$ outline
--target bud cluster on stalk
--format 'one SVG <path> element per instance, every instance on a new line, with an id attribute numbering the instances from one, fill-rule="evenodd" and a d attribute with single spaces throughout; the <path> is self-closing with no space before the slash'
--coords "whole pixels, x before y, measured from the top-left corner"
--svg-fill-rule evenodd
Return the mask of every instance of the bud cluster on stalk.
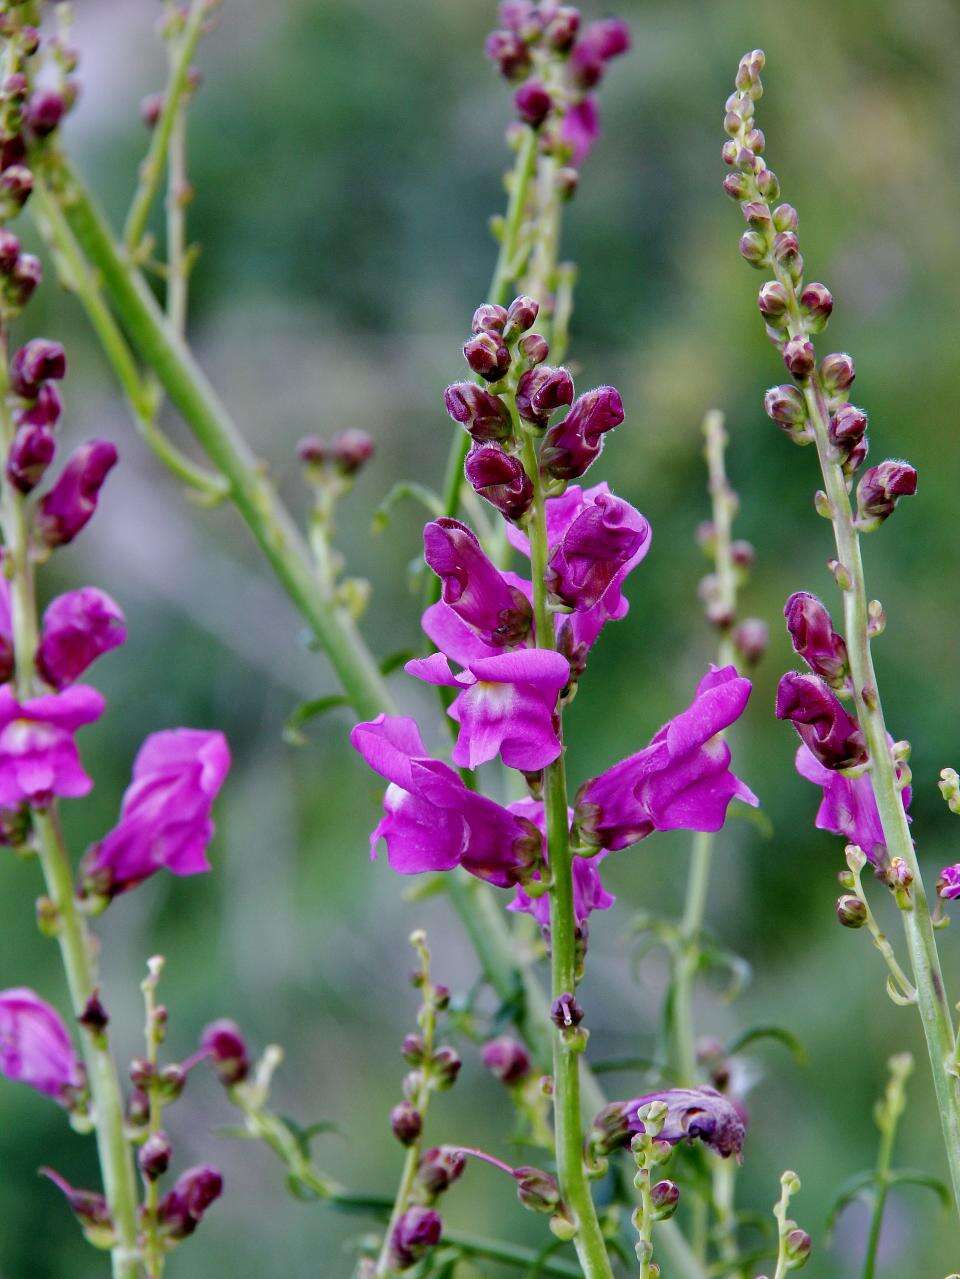
<path id="1" fill-rule="evenodd" d="M 773 387 L 764 396 L 764 410 L 798 445 L 816 440 L 815 416 L 825 422 L 830 459 L 841 467 L 848 489 L 869 452 L 867 413 L 848 399 L 856 371 L 851 356 L 837 351 L 818 361 L 812 338 L 826 327 L 835 303 L 825 284 L 805 281 L 796 208 L 779 200 L 780 182 L 763 158 L 765 139 L 755 120 L 755 105 L 763 91 L 760 75 L 765 60 L 763 50 L 754 50 L 741 58 L 734 91 L 725 105 L 723 160 L 731 170 L 723 182 L 726 193 L 740 205 L 748 228 L 740 239 L 740 254 L 756 269 L 773 271 L 773 277 L 760 288 L 758 302 L 768 335 L 778 349 L 794 382 Z M 908 462 L 888 459 L 864 472 L 858 484 L 856 525 L 861 532 L 871 531 L 892 514 L 900 498 L 916 492 L 917 472 Z M 829 517 L 832 513 L 826 495 L 818 495 L 817 508 Z"/>

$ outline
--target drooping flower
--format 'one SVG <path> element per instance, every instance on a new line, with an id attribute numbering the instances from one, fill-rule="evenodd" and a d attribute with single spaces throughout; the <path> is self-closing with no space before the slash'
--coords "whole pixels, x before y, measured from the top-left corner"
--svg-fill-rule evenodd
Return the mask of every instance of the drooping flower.
<path id="1" fill-rule="evenodd" d="M 51 548 L 71 542 L 91 519 L 96 510 L 100 490 L 109 472 L 116 463 L 118 456 L 115 446 L 108 441 L 93 440 L 75 450 L 53 487 L 42 499 L 37 510 L 37 529 L 42 540 Z"/>
<path id="2" fill-rule="evenodd" d="M 789 597 L 784 608 L 784 615 L 794 648 L 814 673 L 835 688 L 844 686 L 848 670 L 848 661 L 845 640 L 834 629 L 830 613 L 817 597 L 807 592 L 796 592 Z"/>
<path id="3" fill-rule="evenodd" d="M 219 1170 L 211 1165 L 203 1164 L 189 1169 L 180 1176 L 174 1186 L 161 1200 L 158 1209 L 158 1216 L 163 1233 L 174 1239 L 180 1239 L 192 1234 L 210 1206 L 222 1194 L 223 1178 Z"/>
<path id="4" fill-rule="evenodd" d="M 124 643 L 126 639 L 125 619 L 121 609 L 109 595 L 93 586 L 65 593 L 54 599 L 44 613 L 41 638 L 37 654 L 37 667 L 42 677 L 58 690 L 72 683 L 99 657 Z"/>
<path id="5" fill-rule="evenodd" d="M 390 783 L 384 797 L 384 817 L 370 836 L 371 856 L 375 857 L 378 840 L 385 839 L 390 867 L 402 874 L 449 870 L 461 864 L 467 871 L 500 887 L 510 887 L 529 877 L 541 857 L 541 835 L 534 825 L 467 787 L 457 773 L 447 765 L 428 756 L 415 722 L 407 717 L 379 715 L 375 720 L 356 725 L 351 733 L 351 743 L 368 765 Z"/>
<path id="6" fill-rule="evenodd" d="M 760 802 L 748 787 L 730 771 L 731 751 L 719 734 L 741 716 L 751 692 L 751 682 L 731 667 L 712 668 L 699 684 L 692 704 L 658 731 L 646 747 L 585 784 L 578 793 L 575 810 L 575 836 L 583 844 L 614 850 L 632 845 L 656 830 L 684 829 L 705 832 L 717 831 L 723 824 L 730 801 L 735 798 L 754 806 Z"/>
<path id="7" fill-rule="evenodd" d="M 181 877 L 210 870 L 206 852 L 215 830 L 210 811 L 231 764 L 227 741 L 221 732 L 180 728 L 151 734 L 143 743 L 134 762 L 132 780 L 123 797 L 119 823 L 84 855 L 81 868 L 85 893 L 109 899 L 138 885 L 162 867 Z"/>
<path id="8" fill-rule="evenodd" d="M 529 773 L 547 766 L 559 756 L 561 749 L 556 720 L 557 698 L 570 677 L 569 663 L 561 654 L 548 649 L 527 648 L 470 660 L 459 674 L 454 674 L 446 655 L 438 652 L 425 659 L 414 659 L 405 665 L 406 672 L 433 685 L 461 689 L 447 712 L 461 728 L 451 758 L 460 767 L 475 768 L 499 754 L 506 765 Z"/>
<path id="9" fill-rule="evenodd" d="M 868 757 L 866 743 L 859 725 L 848 714 L 836 696 L 819 676 L 791 671 L 782 677 L 778 686 L 775 713 L 778 719 L 790 720 L 800 737 L 817 760 L 826 767 L 838 770 L 852 768 L 866 762 Z"/>
<path id="10" fill-rule="evenodd" d="M 453 518 L 441 518 L 427 524 L 424 529 L 424 555 L 427 564 L 442 581 L 441 599 L 488 645 L 496 649 L 518 646 L 526 640 L 533 624 L 533 611 L 524 593 L 509 583 L 486 556 L 478 540 L 469 528 Z"/>
<path id="11" fill-rule="evenodd" d="M 601 852 L 590 858 L 575 855 L 572 859 L 573 894 L 574 917 L 578 926 L 585 924 L 593 911 L 610 909 L 616 898 L 605 889 L 600 878 L 599 865 L 605 855 Z M 543 929 L 549 927 L 549 899 L 547 895 L 535 896 L 528 894 L 521 885 L 507 909 L 512 911 L 530 914 Z M 543 803 L 527 798 L 511 804 L 509 810 L 530 820 L 544 836 L 543 853 L 544 861 L 548 863 L 548 851 L 546 841 L 546 821 Z M 568 810 L 571 822 L 574 813 Z"/>
<path id="12" fill-rule="evenodd" d="M 6 989 L 0 993 L 0 1073 L 12 1080 L 22 1082 L 65 1105 L 69 1105 L 76 1091 L 84 1086 L 84 1073 L 63 1020 L 54 1008 L 28 987 Z"/>
<path id="13" fill-rule="evenodd" d="M 849 842 L 859 845 L 873 864 L 882 864 L 886 856 L 886 842 L 869 774 L 851 777 L 823 765 L 805 744 L 801 744 L 796 754 L 795 765 L 800 776 L 822 788 L 823 796 L 815 820 L 816 828 L 841 836 Z M 912 789 L 908 786 L 901 791 L 901 801 L 905 810 L 909 808 Z"/>
<path id="14" fill-rule="evenodd" d="M 589 1139 L 591 1151 L 596 1155 L 602 1156 L 628 1144 L 633 1136 L 646 1130 L 637 1113 L 641 1108 L 660 1101 L 668 1108 L 658 1138 L 671 1144 L 701 1140 L 723 1158 L 740 1155 L 746 1132 L 744 1111 L 727 1097 L 710 1087 L 665 1090 L 640 1096 L 627 1101 L 610 1103 L 596 1116 Z"/>
<path id="15" fill-rule="evenodd" d="M 0 808 L 15 808 L 24 803 L 45 807 L 54 796 L 73 798 L 88 794 L 93 783 L 82 767 L 73 735 L 82 726 L 98 720 L 105 707 L 104 698 L 94 689 L 84 685 L 76 685 L 62 692 L 44 695 L 19 703 L 9 685 L 0 686 Z"/>

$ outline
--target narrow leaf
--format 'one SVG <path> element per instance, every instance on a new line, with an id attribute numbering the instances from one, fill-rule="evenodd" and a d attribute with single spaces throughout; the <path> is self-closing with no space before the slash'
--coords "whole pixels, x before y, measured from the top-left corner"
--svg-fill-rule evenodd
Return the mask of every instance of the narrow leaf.
<path id="1" fill-rule="evenodd" d="M 283 739 L 288 745 L 301 746 L 308 744 L 308 740 L 301 730 L 307 723 L 331 710 L 347 705 L 348 699 L 343 694 L 333 694 L 304 702 L 293 711 L 286 721 L 282 734 Z"/>
<path id="2" fill-rule="evenodd" d="M 388 526 L 394 509 L 399 502 L 408 499 L 415 501 L 425 508 L 432 518 L 438 518 L 444 514 L 444 503 L 433 490 L 419 483 L 411 481 L 401 481 L 394 485 L 375 511 L 372 520 L 372 531 L 378 535 Z"/>
<path id="3" fill-rule="evenodd" d="M 764 1039 L 772 1039 L 778 1041 L 791 1053 L 798 1064 L 804 1065 L 807 1060 L 806 1050 L 795 1034 L 785 1028 L 771 1024 L 765 1024 L 748 1028 L 731 1039 L 725 1047 L 725 1055 L 731 1056 L 742 1050 L 751 1043 Z"/>

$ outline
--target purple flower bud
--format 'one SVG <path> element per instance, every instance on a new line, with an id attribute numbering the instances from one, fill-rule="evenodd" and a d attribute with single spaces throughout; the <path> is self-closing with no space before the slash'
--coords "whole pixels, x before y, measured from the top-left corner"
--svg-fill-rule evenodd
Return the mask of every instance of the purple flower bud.
<path id="1" fill-rule="evenodd" d="M 13 415 L 15 423 L 21 426 L 25 425 L 51 427 L 56 425 L 62 412 L 62 402 L 55 383 L 48 380 L 41 385 L 32 403 L 15 411 Z"/>
<path id="2" fill-rule="evenodd" d="M 769 629 L 765 621 L 755 618 L 748 618 L 737 625 L 733 632 L 732 638 L 735 649 L 746 666 L 753 666 L 759 663 L 766 651 L 769 640 Z"/>
<path id="3" fill-rule="evenodd" d="M 401 1044 L 401 1054 L 407 1063 L 414 1066 L 420 1065 L 423 1059 L 424 1049 L 424 1042 L 422 1036 L 416 1033 L 408 1033 L 404 1038 Z"/>
<path id="4" fill-rule="evenodd" d="M 748 231 L 743 234 L 739 242 L 739 251 L 742 257 L 749 263 L 758 268 L 766 265 L 768 258 L 767 240 L 764 236 L 755 231 Z"/>
<path id="5" fill-rule="evenodd" d="M 180 1239 L 192 1234 L 205 1213 L 222 1192 L 223 1178 L 219 1170 L 207 1163 L 193 1167 L 182 1174 L 173 1187 L 163 1198 L 159 1204 L 158 1215 L 163 1233 L 174 1239 Z"/>
<path id="6" fill-rule="evenodd" d="M 200 1043 L 201 1051 L 208 1055 L 220 1080 L 225 1086 L 230 1087 L 243 1081 L 249 1073 L 249 1058 L 246 1042 L 237 1023 L 230 1019 L 219 1019 L 207 1025 L 203 1031 Z"/>
<path id="7" fill-rule="evenodd" d="M 56 450 L 56 443 L 52 432 L 44 426 L 22 426 L 17 430 L 8 453 L 5 470 L 8 480 L 23 495 L 29 494 L 41 480 L 53 458 Z"/>
<path id="8" fill-rule="evenodd" d="M 134 1087 L 128 1096 L 126 1108 L 126 1117 L 132 1128 L 139 1128 L 144 1126 L 148 1123 L 150 1112 L 150 1103 L 148 1095 L 143 1089 Z"/>
<path id="9" fill-rule="evenodd" d="M 815 351 L 811 342 L 802 336 L 798 336 L 789 339 L 785 344 L 782 352 L 785 365 L 793 376 L 801 380 L 807 378 L 814 368 L 816 363 Z"/>
<path id="10" fill-rule="evenodd" d="M 829 424 L 829 437 L 832 444 L 842 452 L 847 453 L 863 438 L 868 426 L 868 418 L 863 410 L 849 403 L 843 403 L 834 411 Z"/>
<path id="11" fill-rule="evenodd" d="M 37 512 L 37 526 L 40 537 L 51 548 L 71 542 L 95 514 L 100 490 L 108 473 L 116 463 L 118 456 L 115 446 L 108 441 L 93 440 L 75 450 L 53 488 L 42 499 Z"/>
<path id="12" fill-rule="evenodd" d="M 308 466 L 321 466 L 329 459 L 329 448 L 326 442 L 316 434 L 311 434 L 300 439 L 297 444 L 297 456 L 301 463 Z"/>
<path id="13" fill-rule="evenodd" d="M 796 592 L 787 601 L 784 611 L 787 627 L 795 650 L 803 659 L 814 674 L 818 675 L 834 688 L 843 687 L 848 673 L 848 662 L 846 645 L 843 637 L 834 630 L 830 613 L 817 597 L 806 592 Z"/>
<path id="14" fill-rule="evenodd" d="M 392 1109 L 390 1115 L 391 1127 L 394 1135 L 402 1145 L 409 1146 L 419 1137 L 422 1130 L 422 1116 L 409 1101 L 402 1101 Z"/>
<path id="15" fill-rule="evenodd" d="M 916 493 L 918 475 L 916 469 L 905 461 L 889 459 L 867 470 L 861 478 L 857 488 L 858 522 L 861 528 L 870 529 L 875 528 L 892 514 L 900 498 Z"/>
<path id="16" fill-rule="evenodd" d="M 10 386 L 16 395 L 33 400 L 38 395 L 42 383 L 50 379 L 59 380 L 66 375 L 66 358 L 63 346 L 58 342 L 43 338 L 35 338 L 14 353 L 10 366 Z"/>
<path id="17" fill-rule="evenodd" d="M 25 118 L 30 129 L 38 137 L 46 137 L 57 128 L 66 110 L 66 105 L 62 96 L 53 90 L 40 90 L 31 97 L 26 109 Z"/>
<path id="18" fill-rule="evenodd" d="M 529 79 L 514 94 L 514 103 L 521 119 L 534 128 L 538 128 L 548 116 L 553 104 L 550 94 L 539 80 Z"/>
<path id="19" fill-rule="evenodd" d="M 486 556 L 478 540 L 469 528 L 452 518 L 444 517 L 426 524 L 424 531 L 424 554 L 426 563 L 442 581 L 442 599 L 472 631 L 486 643 L 496 647 L 515 647 L 523 643 L 532 628 L 533 615 L 530 603 L 519 589 L 509 584 Z"/>
<path id="20" fill-rule="evenodd" d="M 806 404 L 802 393 L 793 385 L 785 384 L 767 389 L 764 398 L 764 410 L 771 419 L 779 425 L 790 428 L 805 425 L 807 418 Z"/>
<path id="21" fill-rule="evenodd" d="M 34 184 L 33 174 L 25 165 L 11 165 L 3 170 L 0 174 L 0 193 L 4 196 L 18 209 L 24 206 L 32 193 Z"/>
<path id="22" fill-rule="evenodd" d="M 868 754 L 863 733 L 856 722 L 847 713 L 835 695 L 818 675 L 789 671 L 782 677 L 778 686 L 775 713 L 778 719 L 790 720 L 807 748 L 824 767 L 834 770 L 850 769 L 867 762 Z"/>
<path id="23" fill-rule="evenodd" d="M 558 1182 L 554 1176 L 540 1169 L 529 1166 L 519 1166 L 512 1171 L 517 1185 L 518 1199 L 523 1206 L 532 1211 L 544 1213 L 554 1213 L 560 1204 L 561 1199 Z"/>
<path id="24" fill-rule="evenodd" d="M 820 283 L 813 282 L 805 286 L 799 297 L 801 307 L 807 312 L 809 329 L 814 332 L 818 332 L 824 328 L 832 312 L 834 304 L 832 295 L 826 287 Z"/>
<path id="25" fill-rule="evenodd" d="M 541 334 L 534 333 L 525 335 L 520 341 L 518 347 L 521 356 L 528 362 L 531 367 L 542 363 L 549 356 L 549 347 L 545 338 Z"/>
<path id="26" fill-rule="evenodd" d="M 0 273 L 7 274 L 14 268 L 20 253 L 20 241 L 13 233 L 4 228 L 0 228 Z"/>
<path id="27" fill-rule="evenodd" d="M 832 353 L 823 358 L 820 367 L 820 374 L 827 394 L 835 394 L 846 390 L 852 383 L 855 377 L 855 368 L 853 359 L 847 353 Z"/>
<path id="28" fill-rule="evenodd" d="M 496 30 L 488 36 L 485 45 L 486 56 L 497 65 L 502 75 L 509 80 L 521 79 L 530 68 L 530 55 L 526 43 L 514 32 L 506 30 Z"/>
<path id="29" fill-rule="evenodd" d="M 435 1051 L 429 1063 L 429 1071 L 435 1087 L 441 1091 L 449 1090 L 455 1083 L 462 1066 L 462 1061 L 456 1050 L 449 1046 L 443 1045 Z"/>
<path id="30" fill-rule="evenodd" d="M 516 396 L 517 411 L 525 421 L 542 427 L 546 425 L 550 415 L 562 406 L 570 405 L 573 399 L 574 389 L 573 379 L 566 368 L 541 365 L 524 373 L 519 380 Z"/>
<path id="31" fill-rule="evenodd" d="M 159 1131 L 150 1136 L 138 1151 L 137 1162 L 142 1175 L 148 1181 L 156 1181 L 168 1170 L 172 1153 L 171 1144 L 165 1132 Z"/>
<path id="32" fill-rule="evenodd" d="M 631 43 L 629 27 L 625 21 L 613 17 L 590 23 L 585 29 L 582 36 L 582 42 L 590 45 L 605 62 L 630 50 Z"/>
<path id="33" fill-rule="evenodd" d="M 43 1167 L 39 1169 L 41 1175 L 49 1179 L 64 1195 L 70 1208 L 88 1239 L 99 1247 L 108 1248 L 116 1241 L 112 1218 L 104 1194 L 75 1187 L 54 1170 L 48 1167 Z"/>
<path id="34" fill-rule="evenodd" d="M 427 1150 L 421 1158 L 418 1169 L 417 1179 L 425 1194 L 432 1199 L 444 1192 L 462 1175 L 465 1167 L 465 1156 L 458 1147 L 435 1147 Z"/>
<path id="35" fill-rule="evenodd" d="M 773 280 L 765 283 L 760 290 L 758 296 L 758 307 L 765 318 L 771 321 L 783 316 L 789 305 L 789 298 L 786 290 L 780 282 Z"/>
<path id="36" fill-rule="evenodd" d="M 530 1057 L 525 1048 L 519 1041 L 508 1035 L 502 1035 L 486 1044 L 483 1049 L 482 1056 L 483 1063 L 500 1082 L 509 1085 L 517 1083 L 529 1075 L 531 1067 Z"/>
<path id="37" fill-rule="evenodd" d="M 545 38 L 550 47 L 560 52 L 566 52 L 571 46 L 579 30 L 581 15 L 575 7 L 567 5 L 561 5 L 555 11 L 544 31 Z"/>
<path id="38" fill-rule="evenodd" d="M 869 451 L 869 441 L 865 436 L 852 448 L 841 464 L 845 475 L 849 477 L 853 475 L 866 459 Z"/>
<path id="39" fill-rule="evenodd" d="M 511 437 L 513 428 L 510 412 L 503 400 L 472 382 L 459 382 L 447 387 L 443 397 L 449 417 L 463 425 L 474 440 L 480 443 L 505 441 Z"/>
<path id="40" fill-rule="evenodd" d="M 752 200 L 745 202 L 742 206 L 741 211 L 748 225 L 754 229 L 763 231 L 772 225 L 772 220 L 770 210 L 766 202 Z M 736 127 L 739 127 L 739 117 L 735 117 L 737 121 Z"/>
<path id="41" fill-rule="evenodd" d="M 506 374 L 510 365 L 510 354 L 505 344 L 497 334 L 484 331 L 477 334 L 464 344 L 463 353 L 468 365 L 474 373 L 490 382 L 497 382 Z"/>
<path id="42" fill-rule="evenodd" d="M 86 1001 L 83 1009 L 77 1018 L 78 1023 L 94 1035 L 102 1034 L 109 1024 L 109 1015 L 100 997 L 98 988 L 94 990 Z"/>
<path id="43" fill-rule="evenodd" d="M 43 275 L 42 264 L 38 258 L 32 254 L 22 253 L 19 258 L 13 270 L 10 282 L 11 300 L 19 307 L 25 306 L 41 282 Z"/>
<path id="44" fill-rule="evenodd" d="M 584 1011 L 572 993 L 564 993 L 555 999 L 551 1006 L 550 1013 L 551 1021 L 561 1030 L 571 1029 L 577 1026 L 583 1021 Z"/>
<path id="45" fill-rule="evenodd" d="M 442 1233 L 442 1219 L 435 1210 L 416 1206 L 406 1210 L 398 1220 L 391 1237 L 390 1246 L 390 1265 L 393 1270 L 407 1270 L 431 1248 L 439 1244 Z"/>
<path id="46" fill-rule="evenodd" d="M 165 95 L 161 92 L 154 92 L 144 97 L 140 104 L 140 117 L 146 127 L 151 130 L 156 127 L 164 107 Z"/>
<path id="47" fill-rule="evenodd" d="M 536 321 L 540 308 L 539 303 L 529 296 L 521 295 L 514 299 L 508 309 L 503 332 L 506 341 L 511 341 L 519 335 L 529 330 Z"/>
<path id="48" fill-rule="evenodd" d="M 798 215 L 796 209 L 788 203 L 782 203 L 775 208 L 773 215 L 774 224 L 778 232 L 796 232 L 798 225 Z M 820 288 L 824 286 L 810 286 Z"/>
<path id="49" fill-rule="evenodd" d="M 519 460 L 493 444 L 473 447 L 467 457 L 465 467 L 466 478 L 477 493 L 500 511 L 507 519 L 518 520 L 527 512 L 533 500 L 533 485 Z"/>
<path id="50" fill-rule="evenodd" d="M 650 1193 L 655 1220 L 667 1220 L 674 1214 L 680 1198 L 680 1190 L 674 1182 L 669 1180 L 661 1180 L 652 1186 Z"/>
<path id="51" fill-rule="evenodd" d="M 375 447 L 372 438 L 364 431 L 353 427 L 337 434 L 330 443 L 330 456 L 338 470 L 345 476 L 353 476 L 373 457 Z"/>
<path id="52" fill-rule="evenodd" d="M 553 478 L 570 480 L 582 476 L 601 452 L 604 434 L 624 421 L 623 403 L 619 392 L 611 386 L 601 386 L 579 397 L 564 420 L 550 428 L 545 435 L 540 454 L 540 464 L 543 474 Z"/>
<path id="53" fill-rule="evenodd" d="M 744 200 L 749 191 L 749 186 L 748 181 L 744 175 L 738 172 L 728 174 L 724 179 L 722 184 L 725 191 L 730 197 L 736 201 Z"/>
<path id="54" fill-rule="evenodd" d="M 485 303 L 476 309 L 472 319 L 471 330 L 474 335 L 484 332 L 502 333 L 508 314 L 506 308 L 498 304 Z"/>
<path id="55" fill-rule="evenodd" d="M 45 611 L 41 638 L 37 654 L 37 669 L 45 681 L 59 691 L 75 681 L 96 659 L 124 643 L 127 635 L 123 612 L 111 597 L 97 588 L 88 587 L 69 592 L 55 598 Z"/>
<path id="56" fill-rule="evenodd" d="M 604 60 L 592 43 L 584 39 L 580 39 L 572 47 L 569 60 L 569 73 L 576 89 L 587 91 L 596 86 L 602 78 L 605 70 Z"/>

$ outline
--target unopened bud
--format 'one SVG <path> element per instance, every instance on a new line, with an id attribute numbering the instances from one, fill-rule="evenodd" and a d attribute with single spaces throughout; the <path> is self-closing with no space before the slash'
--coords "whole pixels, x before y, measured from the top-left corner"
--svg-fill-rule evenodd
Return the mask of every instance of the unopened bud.
<path id="1" fill-rule="evenodd" d="M 867 907 L 864 901 L 856 895 L 848 894 L 840 897 L 836 905 L 837 920 L 845 927 L 855 929 L 863 927 L 867 920 Z"/>
<path id="2" fill-rule="evenodd" d="M 497 382 L 505 375 L 510 365 L 510 354 L 504 342 L 496 334 L 484 331 L 471 338 L 463 347 L 463 354 L 472 371 L 489 382 Z"/>
<path id="3" fill-rule="evenodd" d="M 457 1052 L 451 1046 L 440 1046 L 433 1055 L 430 1062 L 430 1077 L 438 1090 L 445 1091 L 453 1086 L 462 1067 L 462 1062 Z"/>
<path id="4" fill-rule="evenodd" d="M 820 375 L 825 389 L 830 395 L 845 391 L 852 383 L 855 377 L 855 367 L 852 357 L 845 353 L 832 353 L 823 358 L 820 367 Z"/>
<path id="5" fill-rule="evenodd" d="M 747 618 L 733 630 L 733 643 L 744 663 L 749 666 L 754 666 L 761 660 L 767 648 L 769 640 L 769 628 L 763 620 L 755 618 Z"/>
<path id="6" fill-rule="evenodd" d="M 505 307 L 496 304 L 486 303 L 477 308 L 472 319 L 471 330 L 474 335 L 484 332 L 497 333 L 502 333 L 504 325 L 507 319 L 507 311 Z"/>
<path id="7" fill-rule="evenodd" d="M 138 1165 L 143 1176 L 148 1181 L 155 1181 L 167 1171 L 172 1153 L 171 1143 L 164 1132 L 160 1131 L 151 1135 L 140 1148 L 138 1154 Z"/>
<path id="8" fill-rule="evenodd" d="M 784 1242 L 784 1250 L 788 1260 L 794 1263 L 794 1268 L 798 1268 L 805 1263 L 811 1253 L 812 1243 L 810 1236 L 800 1228 L 792 1230 L 788 1233 Z"/>
<path id="9" fill-rule="evenodd" d="M 799 301 L 807 316 L 807 325 L 808 331 L 816 333 L 824 328 L 832 312 L 834 304 L 832 295 L 822 283 L 810 283 L 804 287 L 800 295 Z"/>
<path id="10" fill-rule="evenodd" d="M 766 237 L 755 231 L 748 231 L 740 238 L 739 247 L 740 254 L 747 262 L 759 269 L 768 263 L 768 249 Z"/>
<path id="11" fill-rule="evenodd" d="M 784 315 L 789 305 L 789 296 L 786 289 L 779 281 L 771 280 L 764 284 L 758 293 L 758 307 L 766 319 L 770 321 L 775 321 Z"/>
<path id="12" fill-rule="evenodd" d="M 655 1220 L 666 1220 L 673 1216 L 679 1202 L 680 1190 L 674 1182 L 669 1180 L 662 1180 L 651 1187 L 650 1195 Z"/>
<path id="13" fill-rule="evenodd" d="M 785 344 L 783 350 L 783 357 L 785 365 L 793 376 L 801 380 L 807 378 L 814 368 L 816 363 L 815 351 L 811 342 L 802 336 L 798 336 L 789 339 Z"/>
<path id="14" fill-rule="evenodd" d="M 532 1211 L 544 1213 L 553 1213 L 560 1204 L 560 1192 L 556 1178 L 550 1174 L 534 1167 L 522 1166 L 514 1169 L 513 1174 L 516 1180 L 518 1197 L 521 1204 Z"/>
<path id="15" fill-rule="evenodd" d="M 391 1127 L 394 1135 L 402 1145 L 409 1146 L 419 1137 L 422 1130 L 422 1118 L 419 1111 L 408 1101 L 404 1101 L 397 1104 L 391 1111 L 390 1116 Z"/>

